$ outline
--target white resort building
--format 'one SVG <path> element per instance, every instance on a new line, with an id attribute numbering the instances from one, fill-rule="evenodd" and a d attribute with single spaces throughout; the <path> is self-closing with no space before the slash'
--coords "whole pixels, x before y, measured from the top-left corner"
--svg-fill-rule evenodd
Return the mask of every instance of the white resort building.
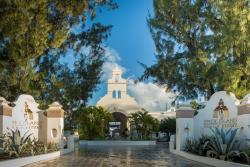
<path id="1" fill-rule="evenodd" d="M 122 71 L 118 68 L 117 67 L 113 69 L 112 73 L 112 77 L 108 80 L 107 87 L 107 91 L 106 95 L 101 98 L 97 103 L 96 106 L 101 106 L 113 114 L 113 119 L 114 117 L 115 122 L 112 122 L 115 127 L 116 125 L 120 127 L 120 132 L 123 132 L 126 128 L 130 130 L 130 125 L 128 119 L 129 114 L 135 112 L 139 111 L 143 109 L 143 107 L 138 104 L 134 98 L 127 94 L 127 80 L 123 78 L 122 77 Z M 175 117 L 176 115 L 174 111 L 170 112 L 164 111 L 156 111 L 150 112 L 148 113 L 159 120 L 161 120 L 168 117 Z"/>

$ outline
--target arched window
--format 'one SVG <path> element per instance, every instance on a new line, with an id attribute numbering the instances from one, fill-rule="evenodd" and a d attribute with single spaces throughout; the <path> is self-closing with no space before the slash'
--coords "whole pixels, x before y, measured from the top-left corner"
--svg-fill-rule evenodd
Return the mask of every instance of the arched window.
<path id="1" fill-rule="evenodd" d="M 121 99 L 121 91 L 119 89 L 118 94 L 118 99 Z"/>
<path id="2" fill-rule="evenodd" d="M 112 98 L 116 98 L 116 92 L 115 89 L 112 93 Z"/>

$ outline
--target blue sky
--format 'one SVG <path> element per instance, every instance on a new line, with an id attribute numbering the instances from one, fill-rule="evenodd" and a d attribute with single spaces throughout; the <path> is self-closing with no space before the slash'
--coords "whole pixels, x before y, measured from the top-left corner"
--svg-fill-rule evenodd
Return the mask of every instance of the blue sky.
<path id="1" fill-rule="evenodd" d="M 152 0 L 116 0 L 119 6 L 116 10 L 110 11 L 104 11 L 98 15 L 95 21 L 98 21 L 105 25 L 113 25 L 111 35 L 108 40 L 106 44 L 107 47 L 115 52 L 120 59 L 117 63 L 126 69 L 126 71 L 123 76 L 126 78 L 130 77 L 134 78 L 138 77 L 143 73 L 143 69 L 137 62 L 139 61 L 151 66 L 155 59 L 154 52 L 155 54 L 155 47 L 148 28 L 146 19 L 149 11 L 152 14 L 153 11 Z M 98 91 L 95 92 L 93 98 L 89 100 L 89 104 L 94 104 L 98 101 L 101 96 L 105 95 L 106 91 L 106 83 L 104 80 L 101 85 L 99 85 Z"/>

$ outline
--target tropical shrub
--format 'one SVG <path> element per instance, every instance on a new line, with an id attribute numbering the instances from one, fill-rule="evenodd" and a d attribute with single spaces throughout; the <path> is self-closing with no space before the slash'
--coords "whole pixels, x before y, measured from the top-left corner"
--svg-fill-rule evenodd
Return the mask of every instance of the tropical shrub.
<path id="1" fill-rule="evenodd" d="M 207 148 L 207 144 L 208 144 L 210 140 L 208 136 L 203 135 L 202 137 L 197 140 L 195 139 L 187 138 L 185 144 L 185 151 L 200 155 L 206 155 L 206 153 L 208 149 Z"/>
<path id="2" fill-rule="evenodd" d="M 43 142 L 39 141 L 36 139 L 29 139 L 27 143 L 24 147 L 23 150 L 23 154 L 35 156 L 34 155 L 44 154 L 47 153 L 47 147 Z"/>
<path id="3" fill-rule="evenodd" d="M 249 149 L 245 151 L 250 158 L 250 149 Z"/>
<path id="4" fill-rule="evenodd" d="M 10 157 L 14 155 L 17 157 L 21 156 L 20 155 L 23 151 L 24 146 L 27 144 L 29 139 L 32 134 L 27 135 L 28 132 L 26 132 L 22 137 L 19 130 L 18 129 L 16 130 L 11 130 L 11 132 L 7 133 L 4 138 L 1 139 L 4 140 L 3 147 L 4 152 L 8 153 Z"/>
<path id="5" fill-rule="evenodd" d="M 5 136 L 4 135 L 0 135 L 0 153 L 1 155 L 4 151 L 3 144 Z"/>
<path id="6" fill-rule="evenodd" d="M 215 129 L 211 129 L 213 133 L 213 136 L 210 137 L 210 141 L 207 145 L 208 150 L 206 154 L 207 154 L 208 157 L 216 158 L 218 159 L 230 161 L 238 161 L 238 159 L 241 159 L 243 163 L 249 163 L 249 159 L 248 155 L 244 152 L 239 150 L 241 142 L 238 140 L 236 140 L 237 129 L 229 129 L 224 131 L 221 127 L 221 129 L 217 128 L 213 128 Z"/>
<path id="7" fill-rule="evenodd" d="M 151 114 L 150 116 L 146 110 L 141 110 L 143 111 L 134 112 L 136 113 L 131 113 L 129 117 L 131 123 L 136 131 L 139 138 L 140 139 L 146 140 L 150 139 L 150 134 L 153 132 L 158 132 L 159 130 L 159 121 L 151 116 Z"/>
<path id="8" fill-rule="evenodd" d="M 48 144 L 45 148 L 47 152 L 52 152 L 60 150 L 59 149 L 58 144 L 56 143 L 51 142 L 49 143 Z"/>
<path id="9" fill-rule="evenodd" d="M 45 145 L 43 142 L 39 141 L 35 138 L 31 139 L 31 134 L 29 134 L 29 136 L 27 131 L 22 137 L 19 130 L 17 129 L 16 131 L 12 130 L 9 132 L 1 136 L 0 137 L 0 152 L 1 150 L 4 156 L 9 155 L 9 157 L 13 157 L 13 154 L 15 157 L 26 156 L 32 156 L 36 155 L 43 154 L 50 152 L 58 151 L 59 149 L 57 143 L 48 143 L 48 145 Z"/>
<path id="10" fill-rule="evenodd" d="M 187 138 L 185 144 L 185 150 L 184 148 L 185 151 L 198 154 L 199 150 L 198 152 L 199 148 L 200 144 L 199 145 L 198 140 L 193 139 L 189 138 Z"/>
<path id="11" fill-rule="evenodd" d="M 211 136 L 203 136 L 199 139 L 197 140 L 189 138 L 186 139 L 185 146 L 185 151 L 200 155 L 207 156 L 213 158 L 229 161 L 232 161 L 242 163 L 249 164 L 249 156 L 246 152 L 239 150 L 241 142 L 240 141 L 236 139 L 237 129 L 229 129 L 227 130 L 216 128 L 212 129 L 213 135 Z"/>
<path id="12" fill-rule="evenodd" d="M 103 108 L 101 107 L 89 106 L 91 107 L 85 107 L 76 114 L 76 116 L 75 120 L 77 120 L 77 122 L 80 128 L 79 133 L 81 139 L 83 139 L 83 138 L 92 140 L 93 139 L 98 139 L 105 138 L 105 136 L 108 131 L 108 125 L 109 123 L 112 119 L 112 114 Z"/>
<path id="13" fill-rule="evenodd" d="M 162 132 L 174 134 L 176 131 L 176 118 L 166 118 L 162 120 L 161 119 L 159 130 Z"/>

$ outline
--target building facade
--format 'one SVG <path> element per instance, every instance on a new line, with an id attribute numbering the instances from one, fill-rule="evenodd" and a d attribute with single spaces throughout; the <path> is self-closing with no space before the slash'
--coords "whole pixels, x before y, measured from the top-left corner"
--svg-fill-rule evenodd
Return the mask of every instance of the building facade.
<path id="1" fill-rule="evenodd" d="M 107 85 L 107 91 L 106 95 L 101 98 L 97 103 L 96 106 L 100 106 L 112 113 L 115 121 L 113 124 L 120 125 L 120 132 L 124 131 L 126 129 L 130 130 L 130 124 L 128 120 L 128 117 L 131 113 L 139 111 L 143 109 L 143 107 L 138 104 L 134 98 L 127 94 L 127 80 L 123 78 L 122 77 L 122 72 L 119 68 L 115 67 L 117 68 L 113 69 L 111 78 L 108 80 Z M 159 120 L 169 117 L 175 117 L 175 112 L 164 112 L 160 111 L 156 112 L 157 111 L 151 112 L 149 110 L 149 114 L 155 118 Z"/>

